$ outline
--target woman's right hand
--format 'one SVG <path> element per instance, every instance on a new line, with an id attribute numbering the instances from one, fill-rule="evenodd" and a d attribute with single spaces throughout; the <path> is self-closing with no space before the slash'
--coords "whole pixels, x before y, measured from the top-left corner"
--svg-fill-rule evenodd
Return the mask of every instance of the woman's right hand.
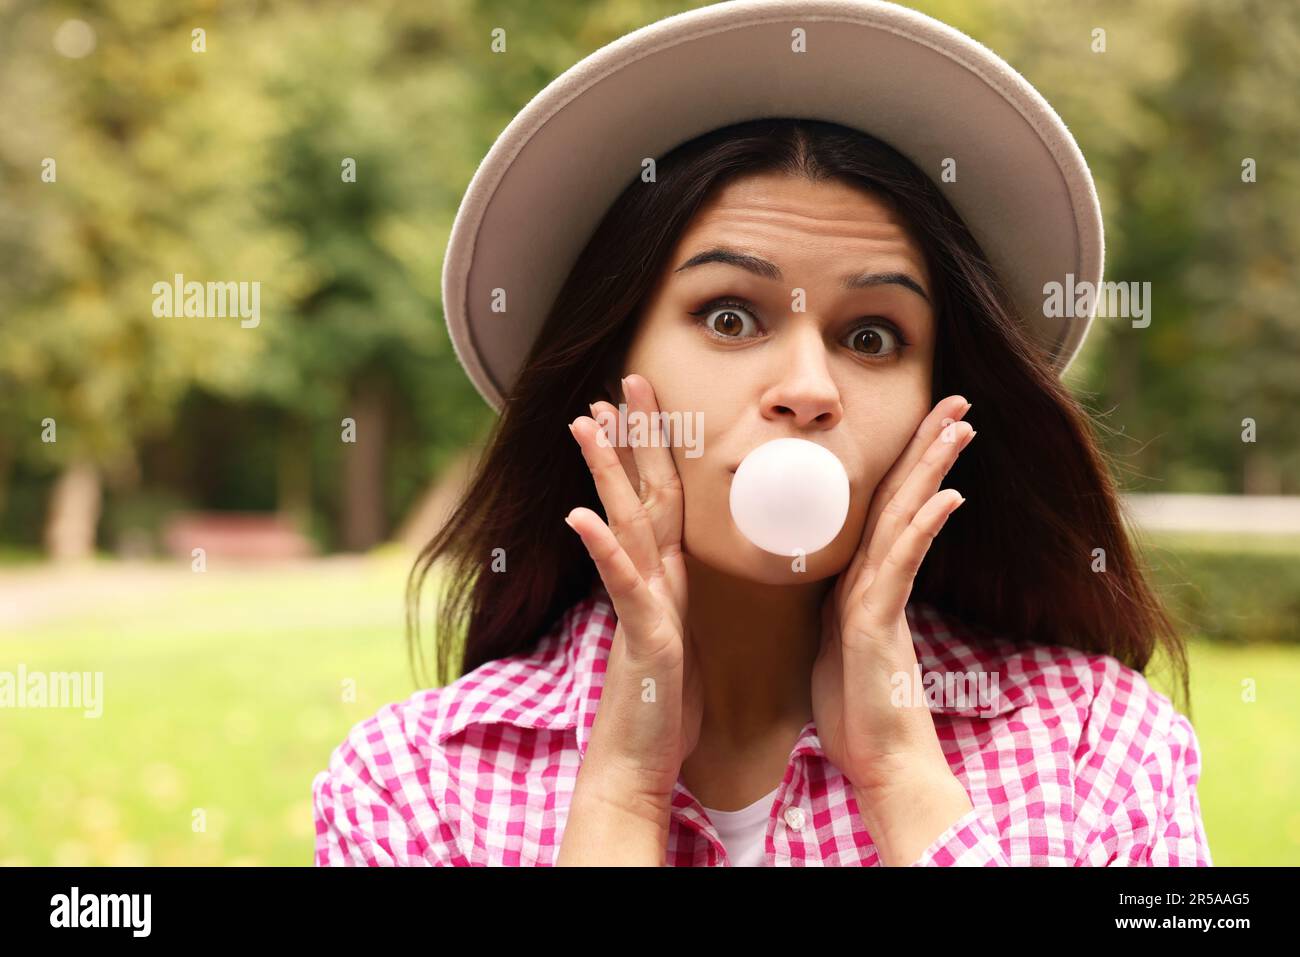
<path id="1" fill-rule="evenodd" d="M 630 450 L 640 487 L 634 489 L 619 453 L 609 440 L 618 438 L 618 410 L 606 401 L 591 404 L 600 421 L 582 415 L 570 426 L 593 477 L 610 525 L 591 509 L 576 507 L 566 519 L 580 536 L 610 596 L 618 619 L 598 707 L 583 763 L 610 781 L 618 797 L 665 816 L 682 765 L 698 742 L 702 715 L 702 683 L 685 623 L 687 604 L 687 579 L 682 547 L 684 491 L 670 449 L 662 442 Z M 652 424 L 658 421 L 658 402 L 651 383 L 635 373 L 622 380 L 628 412 L 643 413 Z"/>

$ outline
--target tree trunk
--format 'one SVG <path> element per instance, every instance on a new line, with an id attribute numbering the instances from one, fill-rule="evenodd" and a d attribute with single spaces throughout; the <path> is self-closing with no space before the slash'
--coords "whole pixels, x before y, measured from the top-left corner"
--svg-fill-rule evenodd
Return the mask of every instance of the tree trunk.
<path id="1" fill-rule="evenodd" d="M 301 418 L 287 414 L 282 417 L 278 445 L 277 478 L 277 510 L 294 523 L 298 530 L 306 534 L 310 533 L 312 482 L 312 452 L 310 432 Z"/>
<path id="2" fill-rule="evenodd" d="M 1253 448 L 1247 448 L 1243 469 L 1243 492 L 1247 495 L 1279 495 L 1282 491 L 1282 476 L 1269 453 Z"/>
<path id="3" fill-rule="evenodd" d="M 62 472 L 52 488 L 44 532 L 45 545 L 48 556 L 55 561 L 76 561 L 93 557 L 100 514 L 101 498 L 100 476 L 96 467 L 84 460 L 71 464 Z"/>
<path id="4" fill-rule="evenodd" d="M 0 520 L 4 519 L 7 504 L 9 484 L 14 462 L 14 454 L 11 446 L 0 438 Z"/>
<path id="5" fill-rule="evenodd" d="M 427 486 L 417 501 L 409 510 L 394 534 L 394 539 L 411 551 L 418 551 L 435 536 L 463 497 L 484 450 L 482 444 L 474 443 L 458 454 Z"/>
<path id="6" fill-rule="evenodd" d="M 376 378 L 364 378 L 357 383 L 347 415 L 355 420 L 355 442 L 343 444 L 343 507 L 342 538 L 344 550 L 363 551 L 383 542 L 386 532 L 385 473 L 388 416 L 386 391 Z"/>

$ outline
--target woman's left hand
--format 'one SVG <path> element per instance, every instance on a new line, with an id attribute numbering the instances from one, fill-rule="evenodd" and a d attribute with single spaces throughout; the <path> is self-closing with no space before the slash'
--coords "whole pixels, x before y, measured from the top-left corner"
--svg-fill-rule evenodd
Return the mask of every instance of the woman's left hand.
<path id="1" fill-rule="evenodd" d="M 827 758 L 852 782 L 863 816 L 878 824 L 869 828 L 880 847 L 879 825 L 888 825 L 889 815 L 909 808 L 920 829 L 910 840 L 895 834 L 893 844 L 903 862 L 921 851 L 971 804 L 950 770 L 927 705 L 893 704 L 894 675 L 903 675 L 904 687 L 910 691 L 918 663 L 905 611 L 915 576 L 932 542 L 952 512 L 964 501 L 956 489 L 937 490 L 954 461 L 975 434 L 969 423 L 960 421 L 971 406 L 960 396 L 949 396 L 935 406 L 879 485 L 871 503 L 859 548 L 822 605 L 822 643 L 812 676 L 813 717 Z M 923 809 L 918 804 L 930 806 L 928 827 Z"/>

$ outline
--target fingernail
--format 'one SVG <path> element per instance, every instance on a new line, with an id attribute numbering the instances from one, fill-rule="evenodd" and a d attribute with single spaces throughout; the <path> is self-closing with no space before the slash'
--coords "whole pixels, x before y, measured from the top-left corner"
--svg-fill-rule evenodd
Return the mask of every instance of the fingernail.
<path id="1" fill-rule="evenodd" d="M 564 522 L 571 528 L 576 532 L 577 530 L 573 523 L 567 514 L 564 518 Z"/>
<path id="2" fill-rule="evenodd" d="M 627 387 L 626 388 L 627 377 L 620 378 L 620 385 L 623 391 L 625 397 L 626 397 Z"/>

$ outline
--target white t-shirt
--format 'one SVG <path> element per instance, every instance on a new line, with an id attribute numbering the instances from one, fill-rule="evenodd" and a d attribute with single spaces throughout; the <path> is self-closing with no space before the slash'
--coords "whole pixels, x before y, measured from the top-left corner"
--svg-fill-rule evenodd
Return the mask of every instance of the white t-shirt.
<path id="1" fill-rule="evenodd" d="M 772 807 L 778 788 L 770 792 L 745 808 L 733 811 L 723 811 L 704 807 L 706 814 L 718 832 L 732 866 L 763 866 L 765 862 L 765 838 Z"/>

